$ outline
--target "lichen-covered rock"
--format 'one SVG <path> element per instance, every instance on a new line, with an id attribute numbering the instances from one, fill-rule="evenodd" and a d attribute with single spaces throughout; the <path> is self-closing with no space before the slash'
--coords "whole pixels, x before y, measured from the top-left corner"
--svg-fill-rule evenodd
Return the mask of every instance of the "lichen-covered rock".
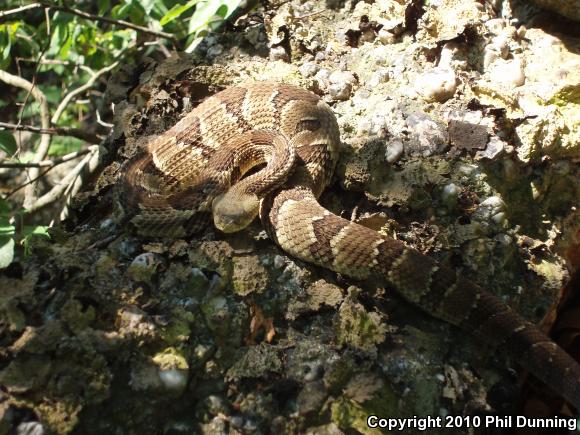
<path id="1" fill-rule="evenodd" d="M 245 296 L 254 293 L 260 293 L 265 291 L 268 285 L 269 280 L 269 276 L 259 257 L 255 255 L 249 256 L 236 256 L 233 260 L 233 269 L 232 282 L 234 290 L 239 296 Z"/>
<path id="2" fill-rule="evenodd" d="M 187 386 L 189 370 L 189 365 L 183 352 L 175 348 L 168 348 L 156 354 L 151 361 L 157 366 L 160 383 L 166 390 L 177 395 L 181 394 Z"/>
<path id="3" fill-rule="evenodd" d="M 431 101 L 444 102 L 453 96 L 457 88 L 457 79 L 454 71 L 448 67 L 437 67 L 425 72 L 418 77 L 415 84 L 415 89 L 426 101 L 431 102 Z"/>
<path id="4" fill-rule="evenodd" d="M 428 44 L 434 44 L 439 41 L 446 41 L 454 39 L 465 31 L 468 27 L 475 28 L 483 23 L 487 16 L 483 9 L 482 5 L 474 0 L 463 1 L 457 0 L 432 2 L 428 6 L 426 12 L 419 21 L 419 29 L 418 38 Z"/>
<path id="5" fill-rule="evenodd" d="M 556 12 L 561 15 L 572 20 L 576 21 L 580 21 L 580 1 L 576 0 L 533 0 L 535 4 L 543 8 Z"/>
<path id="6" fill-rule="evenodd" d="M 263 344 L 252 346 L 241 351 L 236 363 L 228 370 L 227 375 L 229 379 L 255 378 L 266 377 L 272 373 L 279 373 L 282 369 L 282 362 L 277 351 L 274 347 Z"/>
<path id="7" fill-rule="evenodd" d="M 432 118 L 424 113 L 418 113 L 407 116 L 406 121 L 409 132 L 409 139 L 406 151 L 411 154 L 418 154 L 426 157 L 432 155 L 441 153 L 446 150 L 449 144 L 449 135 L 444 124 Z"/>
<path id="8" fill-rule="evenodd" d="M 381 314 L 377 312 L 367 312 L 362 305 L 354 301 L 349 297 L 344 301 L 339 310 L 336 328 L 336 332 L 339 343 L 348 345 L 368 351 L 385 340 L 388 330 Z M 352 294 L 357 292 L 352 287 L 348 290 Z"/>
<path id="9" fill-rule="evenodd" d="M 580 127 L 580 111 L 579 107 L 580 83 L 580 55 L 566 47 L 565 43 L 539 29 L 530 29 L 525 33 L 534 49 L 526 49 L 521 54 L 521 60 L 514 59 L 498 64 L 500 69 L 493 80 L 477 82 L 473 88 L 474 93 L 483 104 L 489 104 L 505 109 L 509 118 L 515 119 L 526 118 L 516 126 L 516 150 L 518 158 L 524 162 L 540 159 L 544 156 L 574 156 L 580 153 Z"/>
<path id="10" fill-rule="evenodd" d="M 135 257 L 127 271 L 128 274 L 132 280 L 137 281 L 149 282 L 157 272 L 162 262 L 162 258 L 151 252 L 143 253 Z M 110 267 L 107 263 L 107 269 Z"/>

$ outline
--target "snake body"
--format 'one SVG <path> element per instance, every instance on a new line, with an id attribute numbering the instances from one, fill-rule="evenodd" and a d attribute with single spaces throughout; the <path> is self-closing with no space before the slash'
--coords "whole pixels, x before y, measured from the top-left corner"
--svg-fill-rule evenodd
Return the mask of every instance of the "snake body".
<path id="1" fill-rule="evenodd" d="M 521 365 L 554 389 L 580 411 L 580 365 L 531 323 L 522 318 L 496 297 L 449 268 L 398 241 L 333 214 L 318 203 L 317 198 L 329 183 L 338 157 L 340 138 L 337 122 L 330 108 L 315 95 L 303 89 L 285 84 L 262 82 L 229 88 L 206 99 L 172 128 L 152 142 L 145 153 L 130 162 L 123 176 L 124 203 L 133 216 L 131 221 L 139 233 L 148 236 L 185 236 L 200 230 L 213 218 L 217 227 L 225 232 L 237 231 L 248 225 L 258 213 L 269 236 L 286 252 L 295 257 L 353 278 L 394 289 L 405 299 L 434 316 L 466 330 L 517 358 Z"/>

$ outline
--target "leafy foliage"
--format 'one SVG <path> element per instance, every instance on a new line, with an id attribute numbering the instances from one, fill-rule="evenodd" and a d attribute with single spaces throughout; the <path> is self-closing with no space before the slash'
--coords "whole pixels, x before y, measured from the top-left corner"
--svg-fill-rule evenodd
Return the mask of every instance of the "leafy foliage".
<path id="1" fill-rule="evenodd" d="M 158 56 L 164 46 L 170 49 L 191 51 L 206 33 L 215 30 L 240 6 L 241 0 L 105 0 L 69 2 L 62 0 L 45 0 L 41 6 L 30 6 L 38 3 L 28 0 L 5 0 L 0 8 L 5 13 L 0 22 L 0 68 L 33 82 L 45 96 L 52 115 L 67 94 L 83 85 L 97 72 L 120 60 L 125 64 L 136 63 L 145 56 Z M 0 268 L 6 267 L 14 259 L 14 248 L 22 244 L 25 255 L 29 250 L 29 241 L 34 237 L 47 237 L 46 225 L 20 226 L 14 225 L 15 217 L 21 218 L 27 214 L 24 210 L 14 212 L 17 207 L 0 198 Z M 40 106 L 27 92 L 18 88 L 9 88 L 11 93 L 0 101 L 0 112 L 12 118 L 4 121 L 26 125 L 39 125 Z M 102 105 L 102 91 L 89 94 L 79 95 L 69 103 L 56 122 L 60 126 L 82 129 L 82 123 L 93 121 L 94 108 Z M 0 153 L 24 163 L 33 156 L 34 148 L 18 153 L 17 141 L 11 132 L 0 130 Z M 48 156 L 53 157 L 80 150 L 85 142 L 74 138 L 54 136 Z M 31 143 L 38 143 L 40 136 L 33 133 Z M 26 101 L 24 108 L 15 104 Z M 104 82 L 97 82 L 96 87 L 103 87 Z"/>
<path id="2" fill-rule="evenodd" d="M 14 247 L 15 243 L 14 238 L 15 227 L 11 224 L 10 208 L 6 201 L 0 200 L 0 268 L 7 267 L 12 262 L 14 254 Z"/>
<path id="3" fill-rule="evenodd" d="M 11 156 L 16 153 L 17 145 L 14 136 L 10 133 L 4 131 L 0 131 L 0 150 L 4 151 L 7 155 Z"/>

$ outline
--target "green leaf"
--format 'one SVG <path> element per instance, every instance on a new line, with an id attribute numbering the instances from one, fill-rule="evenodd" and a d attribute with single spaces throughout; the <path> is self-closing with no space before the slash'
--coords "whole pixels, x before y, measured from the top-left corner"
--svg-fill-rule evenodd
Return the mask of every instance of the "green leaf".
<path id="1" fill-rule="evenodd" d="M 161 18 L 160 23 L 162 26 L 168 23 L 173 21 L 180 16 L 185 12 L 195 5 L 201 1 L 199 0 L 189 0 L 186 4 L 182 5 L 176 4 Z"/>
<path id="2" fill-rule="evenodd" d="M 84 141 L 76 138 L 65 136 L 55 136 L 52 140 L 48 155 L 52 157 L 64 155 L 81 150 L 84 145 Z"/>
<path id="3" fill-rule="evenodd" d="M 15 154 L 17 150 L 17 144 L 13 135 L 13 134 L 7 131 L 0 131 L 0 150 L 4 151 L 9 157 Z"/>
<path id="4" fill-rule="evenodd" d="M 112 14 L 113 18 L 122 20 L 127 18 L 132 8 L 132 4 L 130 3 L 126 3 L 124 4 L 115 6 L 112 10 Z"/>
<path id="5" fill-rule="evenodd" d="M 31 241 L 35 238 L 45 238 L 49 240 L 50 236 L 47 230 L 48 230 L 49 226 L 44 226 L 38 225 L 40 226 L 23 226 L 22 230 L 23 238 L 21 242 L 24 248 L 24 252 L 26 256 L 30 254 L 30 245 Z"/>
<path id="6" fill-rule="evenodd" d="M 100 15 L 104 15 L 110 11 L 111 7 L 111 0 L 98 0 L 97 5 L 98 3 L 98 10 Z"/>
<path id="7" fill-rule="evenodd" d="M 50 236 L 48 232 L 48 226 L 37 225 L 35 226 L 28 226 L 26 225 L 22 227 L 22 233 L 24 237 L 29 237 L 33 235 L 40 235 L 45 237 L 50 238 Z"/>
<path id="8" fill-rule="evenodd" d="M 132 0 L 130 11 L 129 9 L 129 21 L 134 24 L 139 25 L 145 25 L 145 11 L 140 3 Z"/>
<path id="9" fill-rule="evenodd" d="M 12 262 L 14 255 L 14 248 L 15 244 L 14 239 L 14 226 L 9 223 L 9 216 L 4 216 L 0 218 L 0 269 L 8 266 Z"/>
<path id="10" fill-rule="evenodd" d="M 140 2 L 141 6 L 144 10 L 147 15 L 151 15 L 150 14 L 154 7 L 157 2 L 158 4 L 158 1 L 156 0 L 141 0 Z"/>
<path id="11" fill-rule="evenodd" d="M 15 244 L 14 239 L 10 236 L 0 235 L 0 269 L 7 267 L 13 261 L 14 255 L 14 248 Z"/>
<path id="12" fill-rule="evenodd" d="M 214 30 L 226 19 L 233 13 L 240 4 L 242 0 L 222 0 L 218 1 L 206 0 L 205 1 L 201 1 L 191 19 L 189 25 L 189 34 L 195 34 L 198 32 L 207 28 Z"/>
<path id="13" fill-rule="evenodd" d="M 63 97 L 62 92 L 62 88 L 58 86 L 49 86 L 39 84 L 35 85 L 44 93 L 49 103 L 56 105 L 61 101 Z"/>
<path id="14" fill-rule="evenodd" d="M 0 198 L 0 226 L 7 225 L 8 220 L 11 212 L 11 208 L 9 202 L 4 199 Z"/>
<path id="15" fill-rule="evenodd" d="M 1 51 L 0 58 L 2 60 L 9 60 L 10 53 L 11 47 L 11 39 L 10 34 L 8 30 L 5 26 L 0 26 L 0 53 Z M 5 27 L 5 29 L 1 28 Z"/>

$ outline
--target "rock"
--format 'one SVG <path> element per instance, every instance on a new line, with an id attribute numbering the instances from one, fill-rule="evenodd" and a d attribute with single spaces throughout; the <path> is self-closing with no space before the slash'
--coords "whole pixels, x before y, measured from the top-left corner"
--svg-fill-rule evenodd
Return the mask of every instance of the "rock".
<path id="1" fill-rule="evenodd" d="M 270 48 L 270 60 L 274 61 L 279 60 L 283 60 L 281 61 L 287 62 L 291 59 L 283 46 L 274 46 Z"/>
<path id="2" fill-rule="evenodd" d="M 491 196 L 486 199 L 481 203 L 480 203 L 473 216 L 477 219 L 481 221 L 490 221 L 496 224 L 500 225 L 504 223 L 506 219 L 505 211 L 506 209 L 506 204 L 500 197 L 496 196 Z"/>
<path id="3" fill-rule="evenodd" d="M 392 163 L 396 162 L 400 158 L 403 153 L 404 148 L 402 141 L 396 139 L 391 141 L 387 145 L 386 154 L 386 158 L 387 162 Z"/>
<path id="4" fill-rule="evenodd" d="M 448 127 L 449 140 L 452 146 L 461 149 L 465 149 L 469 151 L 478 149 L 483 150 L 487 145 L 490 128 L 485 124 L 480 112 L 467 112 L 462 115 L 460 119 L 450 119 Z"/>
<path id="5" fill-rule="evenodd" d="M 580 21 L 580 0 L 532 0 L 535 4 L 541 7 L 555 12 L 565 17 L 575 21 Z"/>
<path id="6" fill-rule="evenodd" d="M 249 256 L 239 256 L 234 258 L 234 267 L 232 279 L 233 288 L 235 293 L 241 296 L 246 296 L 252 293 L 262 293 L 267 289 L 269 280 L 267 269 L 261 264 L 259 257 L 255 255 L 251 255 Z"/>
<path id="7" fill-rule="evenodd" d="M 492 160 L 495 159 L 503 154 L 508 146 L 508 144 L 493 134 L 489 140 L 486 148 L 482 151 L 478 151 L 476 154 L 476 158 L 483 158 Z"/>
<path id="8" fill-rule="evenodd" d="M 188 379 L 188 371 L 174 368 L 170 368 L 172 369 L 159 370 L 159 378 L 162 384 L 167 390 L 179 392 L 183 391 L 187 385 Z"/>
<path id="9" fill-rule="evenodd" d="M 485 71 L 495 62 L 499 59 L 507 59 L 510 52 L 509 41 L 506 35 L 502 35 L 494 37 L 490 43 L 485 47 L 484 52 L 484 59 L 483 64 Z"/>
<path id="10" fill-rule="evenodd" d="M 438 65 L 439 68 L 444 69 L 444 68 L 454 70 L 465 70 L 468 66 L 468 62 L 465 51 L 465 46 L 457 42 L 453 41 L 454 42 L 448 42 L 444 44 L 441 50 L 440 59 Z"/>
<path id="11" fill-rule="evenodd" d="M 300 73 L 305 77 L 311 77 L 315 75 L 319 70 L 320 66 L 313 62 L 305 62 L 299 69 Z"/>
<path id="12" fill-rule="evenodd" d="M 461 190 L 457 185 L 453 183 L 449 183 L 443 187 L 441 195 L 444 202 L 448 204 L 448 205 L 452 205 L 456 204 L 458 196 Z"/>
<path id="13" fill-rule="evenodd" d="M 18 425 L 16 429 L 16 435 L 44 435 L 45 430 L 40 422 L 23 422 Z"/>
<path id="14" fill-rule="evenodd" d="M 389 81 L 390 77 L 390 73 L 387 69 L 383 69 L 376 72 L 372 75 L 370 80 L 368 81 L 368 85 L 371 87 L 375 87 L 382 83 L 385 83 Z"/>
<path id="15" fill-rule="evenodd" d="M 457 82 L 455 73 L 452 69 L 445 67 L 437 67 L 425 72 L 418 77 L 415 84 L 415 91 L 422 96 L 425 101 L 431 101 L 444 102 L 453 96 L 457 88 Z"/>
<path id="16" fill-rule="evenodd" d="M 223 53 L 224 49 L 224 47 L 220 44 L 216 44 L 207 49 L 206 57 L 211 60 L 214 59 Z"/>
<path id="17" fill-rule="evenodd" d="M 432 119 L 427 115 L 423 113 L 408 115 L 406 122 L 409 132 L 409 144 L 406 148 L 407 153 L 418 154 L 426 157 L 432 155 L 441 153 L 447 149 L 449 140 L 448 134 L 444 125 Z"/>
<path id="18" fill-rule="evenodd" d="M 380 29 L 378 34 L 378 38 L 381 43 L 386 45 L 389 44 L 396 42 L 397 37 L 389 30 L 384 27 Z"/>
<path id="19" fill-rule="evenodd" d="M 385 114 L 380 111 L 377 111 L 370 117 L 365 118 L 360 122 L 358 127 L 360 132 L 363 134 L 367 134 L 373 136 L 377 136 L 380 138 L 386 138 L 388 133 L 388 126 L 389 122 Z"/>
<path id="20" fill-rule="evenodd" d="M 506 20 L 502 18 L 495 18 L 488 20 L 484 23 L 489 32 L 493 34 L 494 35 L 500 35 L 505 28 L 507 24 Z"/>
<path id="21" fill-rule="evenodd" d="M 515 88 L 521 86 L 525 83 L 525 75 L 522 61 L 518 59 L 514 59 L 512 60 L 503 62 L 501 61 L 493 63 L 489 72 L 489 78 L 492 82 L 504 85 L 510 88 Z"/>
<path id="22" fill-rule="evenodd" d="M 357 80 L 353 73 L 348 71 L 334 71 L 329 75 L 328 79 L 330 83 L 328 88 L 328 92 L 331 98 L 335 100 L 348 100 L 350 97 L 354 86 L 357 82 Z"/>
<path id="23" fill-rule="evenodd" d="M 298 395 L 297 400 L 298 412 L 302 415 L 306 415 L 318 411 L 324 403 L 324 402 L 329 393 L 326 390 L 322 381 L 308 382 Z"/>
<path id="24" fill-rule="evenodd" d="M 187 385 L 189 372 L 189 365 L 185 356 L 178 349 L 170 347 L 155 355 L 152 360 L 155 365 L 157 366 L 160 383 L 163 388 L 169 391 L 179 394 L 184 391 L 184 390 Z"/>
<path id="25" fill-rule="evenodd" d="M 449 41 L 464 33 L 466 29 L 476 27 L 482 23 L 487 17 L 480 3 L 474 0 L 446 0 L 438 2 L 431 2 L 426 8 L 426 13 L 422 16 L 418 22 L 419 30 L 417 34 L 417 38 L 433 46 L 440 41 Z"/>
<path id="26" fill-rule="evenodd" d="M 152 277 L 157 273 L 158 269 L 163 262 L 162 256 L 149 252 L 138 255 L 133 261 L 127 270 L 128 276 L 134 281 L 140 281 L 147 282 L 151 281 Z"/>
<path id="27" fill-rule="evenodd" d="M 330 84 L 330 80 L 329 80 L 331 73 L 328 69 L 322 68 L 315 74 L 314 79 L 318 85 L 318 86 L 321 90 L 326 91 L 328 88 Z"/>
<path id="28" fill-rule="evenodd" d="M 329 96 L 334 100 L 340 100 L 344 101 L 349 99 L 352 91 L 352 86 L 348 83 L 344 82 L 339 84 L 338 83 L 334 83 L 329 86 L 328 91 Z"/>

